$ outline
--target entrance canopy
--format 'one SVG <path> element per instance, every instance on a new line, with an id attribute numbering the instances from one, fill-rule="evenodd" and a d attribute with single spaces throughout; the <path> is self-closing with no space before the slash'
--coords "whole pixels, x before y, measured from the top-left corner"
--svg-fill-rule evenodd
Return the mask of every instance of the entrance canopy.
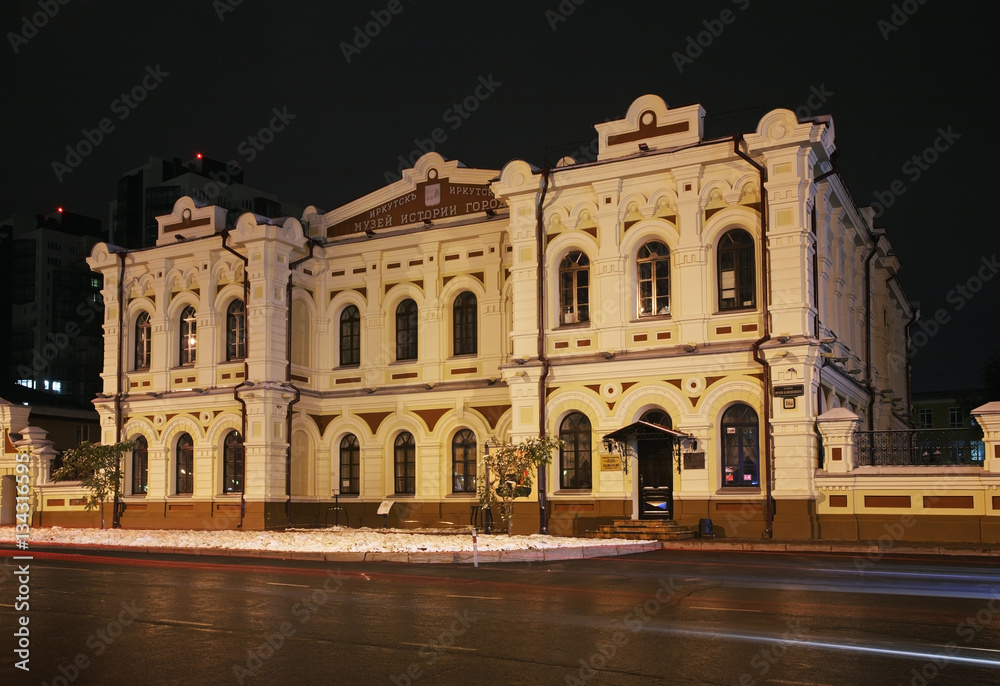
<path id="1" fill-rule="evenodd" d="M 671 438 L 677 440 L 693 437 L 689 434 L 681 432 L 653 423 L 640 420 L 604 436 L 604 440 L 624 441 L 634 438 L 639 440 L 650 439 L 662 439 Z"/>

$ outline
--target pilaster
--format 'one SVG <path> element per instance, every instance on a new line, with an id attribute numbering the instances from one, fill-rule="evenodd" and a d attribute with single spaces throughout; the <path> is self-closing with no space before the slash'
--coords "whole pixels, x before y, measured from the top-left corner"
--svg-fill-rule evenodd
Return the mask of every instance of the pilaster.
<path id="1" fill-rule="evenodd" d="M 1000 401 L 992 401 L 971 411 L 972 415 L 983 430 L 984 435 L 985 453 L 984 468 L 987 473 L 1000 473 Z"/>
<path id="2" fill-rule="evenodd" d="M 817 427 L 822 437 L 825 456 L 824 468 L 827 473 L 836 474 L 848 473 L 856 467 L 856 444 L 854 438 L 854 434 L 860 423 L 860 416 L 844 408 L 835 408 L 817 417 Z"/>

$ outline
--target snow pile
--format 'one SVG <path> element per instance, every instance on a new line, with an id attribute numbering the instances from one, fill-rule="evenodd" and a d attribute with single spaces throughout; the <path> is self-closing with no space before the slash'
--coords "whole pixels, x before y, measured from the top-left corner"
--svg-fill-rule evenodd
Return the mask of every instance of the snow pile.
<path id="1" fill-rule="evenodd" d="M 149 548 L 163 547 L 170 548 L 215 549 L 294 552 L 406 552 L 473 552 L 472 530 L 443 533 L 408 530 L 334 527 L 319 529 L 291 529 L 283 531 L 189 530 L 141 530 L 46 527 L 31 529 L 30 545 L 63 544 Z M 534 550 L 599 546 L 640 546 L 647 542 L 616 539 L 588 539 L 538 535 L 521 536 L 487 535 L 479 533 L 478 538 L 478 551 Z M 0 543 L 13 544 L 15 540 L 15 528 L 3 526 L 0 530 Z"/>

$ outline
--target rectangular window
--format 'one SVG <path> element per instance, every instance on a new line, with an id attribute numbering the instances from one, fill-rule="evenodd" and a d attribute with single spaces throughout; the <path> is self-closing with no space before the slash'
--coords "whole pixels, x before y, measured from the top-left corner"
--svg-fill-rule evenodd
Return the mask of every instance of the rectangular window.
<path id="1" fill-rule="evenodd" d="M 923 408 L 918 410 L 918 424 L 919 428 L 926 429 L 932 428 L 933 424 L 933 411 L 929 408 Z"/>
<path id="2" fill-rule="evenodd" d="M 949 407 L 949 428 L 963 428 L 963 413 L 960 407 Z"/>
<path id="3" fill-rule="evenodd" d="M 76 425 L 76 443 L 79 444 L 85 441 L 90 441 L 90 425 Z"/>

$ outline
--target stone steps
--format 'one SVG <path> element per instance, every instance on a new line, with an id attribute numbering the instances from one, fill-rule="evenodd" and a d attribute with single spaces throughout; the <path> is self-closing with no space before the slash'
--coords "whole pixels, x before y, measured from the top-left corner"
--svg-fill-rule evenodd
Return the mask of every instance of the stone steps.
<path id="1" fill-rule="evenodd" d="M 616 520 L 613 524 L 599 526 L 597 532 L 587 532 L 586 537 L 602 539 L 619 538 L 629 540 L 679 540 L 695 538 L 697 533 L 671 520 Z"/>

